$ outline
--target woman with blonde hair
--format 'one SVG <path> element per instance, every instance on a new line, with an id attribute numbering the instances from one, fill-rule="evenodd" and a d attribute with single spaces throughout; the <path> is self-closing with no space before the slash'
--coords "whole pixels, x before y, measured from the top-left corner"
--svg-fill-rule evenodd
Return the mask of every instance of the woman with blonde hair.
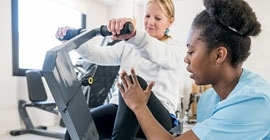
<path id="1" fill-rule="evenodd" d="M 140 77 L 141 84 L 145 86 L 155 79 L 156 85 L 152 90 L 152 95 L 149 100 L 148 106 L 154 116 L 164 128 L 168 131 L 178 123 L 175 113 L 180 99 L 180 86 L 182 82 L 181 79 L 182 74 L 185 70 L 183 64 L 184 53 L 180 43 L 169 36 L 169 29 L 174 21 L 175 13 L 174 5 L 172 0 L 149 0 L 147 4 L 144 19 L 144 25 L 145 31 L 142 31 L 135 29 L 131 34 L 119 35 L 120 31 L 125 23 L 132 20 L 128 18 L 113 19 L 109 20 L 107 27 L 112 34 L 111 38 L 114 40 L 124 40 L 112 46 L 105 47 L 84 45 L 79 47 L 76 51 L 86 60 L 100 65 L 120 65 L 121 70 L 128 70 L 133 67 L 141 78 Z M 101 139 L 110 138 L 116 140 L 131 140 L 136 137 L 145 138 L 144 134 L 141 130 L 138 122 L 134 113 L 127 107 L 120 94 L 116 93 L 112 98 L 110 103 L 91 109 L 92 116 Z M 66 26 L 58 29 L 55 37 L 62 39 L 65 35 L 67 30 Z M 66 139 L 70 139 L 67 132 Z"/>

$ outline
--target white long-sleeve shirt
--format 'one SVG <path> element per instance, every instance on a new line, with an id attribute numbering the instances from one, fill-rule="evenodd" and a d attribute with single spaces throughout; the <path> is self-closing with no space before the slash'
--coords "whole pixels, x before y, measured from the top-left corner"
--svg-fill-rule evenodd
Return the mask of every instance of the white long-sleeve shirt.
<path id="1" fill-rule="evenodd" d="M 137 31 L 135 36 L 127 41 L 122 41 L 112 46 L 105 47 L 97 46 L 89 44 L 80 46 L 77 50 L 81 57 L 91 62 L 100 65 L 120 65 L 120 69 L 125 70 L 129 75 L 132 66 L 135 70 L 136 74 L 144 79 L 148 84 L 152 81 L 155 81 L 155 85 L 152 89 L 153 93 L 157 96 L 165 107 L 170 113 L 175 114 L 180 98 L 180 87 L 183 82 L 179 80 L 181 80 L 181 76 L 185 70 L 184 61 L 184 54 L 183 49 L 180 43 L 170 38 L 164 41 L 160 41 L 150 36 L 145 32 Z M 118 100 L 114 99 L 114 103 L 118 104 Z"/>

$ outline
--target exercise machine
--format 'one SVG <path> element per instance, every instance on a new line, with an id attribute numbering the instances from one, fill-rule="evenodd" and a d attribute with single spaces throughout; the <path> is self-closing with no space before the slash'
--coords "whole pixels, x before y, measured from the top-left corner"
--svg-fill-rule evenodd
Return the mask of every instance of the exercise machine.
<path id="1" fill-rule="evenodd" d="M 42 72 L 47 82 L 62 118 L 66 127 L 69 132 L 70 136 L 73 140 L 98 140 L 99 136 L 96 129 L 95 124 L 90 113 L 88 104 L 83 91 L 81 87 L 81 80 L 79 80 L 75 71 L 69 55 L 69 52 L 77 48 L 84 43 L 92 38 L 100 35 L 105 36 L 112 35 L 108 31 L 106 26 L 103 25 L 99 28 L 93 29 L 89 31 L 83 31 L 76 36 L 65 43 L 59 46 L 57 46 L 48 51 L 46 54 L 43 66 Z M 132 23 L 126 23 L 120 34 L 126 34 L 130 33 L 133 29 Z M 172 129 L 171 133 L 178 135 L 182 133 L 182 125 L 180 125 Z M 71 32 L 67 34 L 72 34 Z"/>
<path id="2" fill-rule="evenodd" d="M 77 73 L 79 81 L 81 81 L 82 88 L 84 93 L 89 107 L 92 108 L 108 103 L 110 98 L 111 98 L 111 95 L 115 90 L 114 86 L 118 78 L 118 74 L 120 66 L 103 66 L 91 63 L 85 60 L 86 59 L 79 58 L 75 63 L 75 68 L 78 72 Z M 110 41 L 110 37 L 109 36 L 102 38 L 101 46 L 104 47 L 108 47 L 120 41 Z"/>
<path id="3" fill-rule="evenodd" d="M 89 108 L 84 95 L 81 87 L 81 83 L 78 79 L 69 55 L 69 52 L 77 48 L 82 44 L 94 37 L 100 35 L 105 36 L 112 35 L 108 31 L 106 26 L 100 26 L 102 27 L 87 31 L 83 31 L 82 33 L 63 44 L 55 47 L 48 51 L 46 54 L 42 70 L 43 75 L 47 82 L 57 106 L 66 127 L 70 135 L 73 140 L 98 140 L 99 138 L 96 128 L 89 110 Z M 128 24 L 125 24 L 124 28 L 122 31 L 123 34 L 128 33 L 134 29 L 131 23 Z"/>

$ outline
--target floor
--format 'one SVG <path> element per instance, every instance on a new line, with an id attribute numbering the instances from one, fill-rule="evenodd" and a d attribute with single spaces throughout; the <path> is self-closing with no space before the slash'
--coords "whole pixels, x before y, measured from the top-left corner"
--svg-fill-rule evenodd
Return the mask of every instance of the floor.
<path id="1" fill-rule="evenodd" d="M 25 135 L 17 136 L 12 136 L 8 135 L 4 136 L 0 136 L 0 139 L 3 140 L 59 140 L 61 139 L 47 137 L 35 135 L 33 134 L 23 134 Z"/>
<path id="2" fill-rule="evenodd" d="M 0 140 L 60 140 L 60 138 L 55 138 L 42 136 L 34 134 L 24 134 L 16 136 L 13 136 L 9 134 L 5 135 L 0 135 Z M 64 134 L 66 130 L 67 129 L 59 126 L 54 126 L 52 127 L 48 127 L 47 131 L 55 133 L 59 133 L 64 135 Z"/>
<path id="3" fill-rule="evenodd" d="M 25 134 L 17 136 L 12 136 L 9 134 L 5 135 L 0 135 L 0 140 L 61 140 L 58 138 L 54 138 L 42 136 L 37 135 L 33 134 Z M 55 127 L 48 128 L 48 131 L 56 132 L 60 133 L 64 133 L 66 130 L 66 128 L 58 127 L 59 126 Z M 184 123 L 184 128 L 183 132 L 184 132 L 191 129 L 192 128 L 194 124 L 190 124 Z"/>

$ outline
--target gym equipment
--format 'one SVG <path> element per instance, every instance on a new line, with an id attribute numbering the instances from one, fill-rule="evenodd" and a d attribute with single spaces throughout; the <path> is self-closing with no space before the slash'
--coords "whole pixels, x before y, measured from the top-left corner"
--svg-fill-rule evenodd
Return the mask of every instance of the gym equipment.
<path id="1" fill-rule="evenodd" d="M 94 37 L 98 35 L 106 36 L 112 34 L 107 31 L 107 26 L 101 26 L 101 27 L 89 31 L 85 31 L 63 44 L 55 47 L 48 51 L 46 54 L 43 66 L 42 72 L 47 82 L 57 106 L 61 115 L 65 125 L 70 135 L 73 140 L 98 140 L 99 138 L 96 128 L 89 110 L 89 108 L 82 90 L 80 81 L 78 79 L 69 55 L 69 52 Z M 128 33 L 134 29 L 131 23 L 128 24 L 125 24 L 123 31 L 128 31 L 125 33 Z"/>
<path id="2" fill-rule="evenodd" d="M 78 36 L 78 31 L 75 32 L 75 37 L 72 36 L 72 31 L 68 33 L 72 38 L 64 44 L 55 47 L 48 51 L 46 54 L 43 66 L 42 72 L 47 82 L 57 106 L 67 129 L 69 131 L 70 137 L 74 140 L 98 140 L 99 136 L 92 118 L 85 96 L 81 87 L 81 81 L 79 80 L 75 71 L 69 55 L 69 52 L 77 48 L 82 44 L 96 36 L 100 35 L 105 36 L 111 35 L 111 33 L 107 31 L 107 26 L 100 26 L 102 27 L 87 31 L 83 30 Z M 126 23 L 121 33 L 128 33 L 133 30 L 132 24 Z M 177 127 L 170 132 L 177 135 L 182 134 L 182 125 L 178 125 Z"/>
<path id="3" fill-rule="evenodd" d="M 18 104 L 19 114 L 26 128 L 21 130 L 14 130 L 10 131 L 10 135 L 16 136 L 29 133 L 34 134 L 51 137 L 62 139 L 64 138 L 64 133 L 60 133 L 46 130 L 48 128 L 45 126 L 41 126 L 35 127 L 32 122 L 30 118 L 26 109 L 28 107 L 33 107 L 41 109 L 45 111 L 47 111 L 56 115 L 58 115 L 58 111 L 55 103 L 50 101 L 47 101 L 47 95 L 42 79 L 42 75 L 40 71 L 38 70 L 27 70 L 25 74 L 26 74 L 27 85 L 28 89 L 28 93 L 31 103 L 27 103 L 27 102 L 23 100 L 19 100 Z"/>
<path id="4" fill-rule="evenodd" d="M 82 83 L 83 93 L 85 94 L 87 103 L 90 109 L 101 105 L 105 103 L 108 99 L 110 95 L 113 91 L 112 90 L 114 84 L 118 76 L 119 66 L 98 66 L 94 64 L 89 67 L 89 68 L 92 73 L 89 75 L 85 75 L 82 79 Z"/>
<path id="5" fill-rule="evenodd" d="M 77 71 L 78 78 L 81 83 L 82 87 L 84 93 L 89 107 L 92 108 L 99 106 L 105 103 L 108 103 L 111 95 L 114 91 L 114 84 L 115 84 L 118 77 L 118 74 L 120 66 L 101 66 L 96 64 L 90 63 L 85 60 L 81 58 L 79 58 L 77 62 L 75 64 Z M 112 45 L 120 41 L 109 41 L 109 35 L 102 40 L 101 46 L 106 47 Z"/>
<path id="6" fill-rule="evenodd" d="M 19 113 L 22 120 L 26 127 L 26 129 L 18 130 L 14 130 L 10 131 L 10 135 L 16 136 L 28 133 L 57 138 L 62 139 L 64 138 L 64 133 L 59 133 L 51 131 L 47 131 L 47 126 L 42 126 L 34 127 L 30 117 L 29 116 L 26 107 L 34 107 L 59 115 L 56 105 L 55 101 L 47 101 L 47 94 L 44 87 L 42 79 L 43 76 L 40 70 L 27 70 L 25 74 L 26 75 L 28 91 L 28 96 L 31 102 L 30 104 L 23 100 L 19 100 L 18 105 Z M 114 81 L 118 74 L 119 66 L 100 66 L 87 62 L 80 58 L 78 60 L 79 63 L 75 64 L 74 67 L 77 71 L 76 73 L 80 82 L 89 107 L 92 108 L 103 104 L 106 99 L 110 97 L 107 96 L 111 89 L 109 88 L 113 85 Z M 61 118 L 60 126 L 64 127 L 65 126 Z M 106 38 L 104 38 L 102 42 L 107 44 Z"/>

